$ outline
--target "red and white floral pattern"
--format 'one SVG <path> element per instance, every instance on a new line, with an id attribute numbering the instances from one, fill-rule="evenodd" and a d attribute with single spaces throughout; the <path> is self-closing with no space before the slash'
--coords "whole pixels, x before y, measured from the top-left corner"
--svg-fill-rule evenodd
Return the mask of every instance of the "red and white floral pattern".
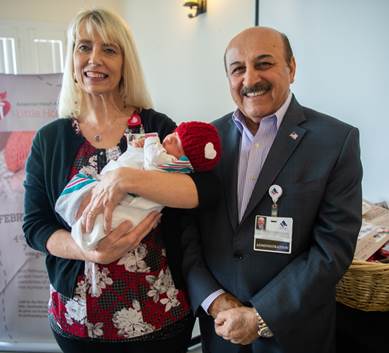
<path id="1" fill-rule="evenodd" d="M 115 312 L 113 319 L 114 324 L 117 329 L 118 327 L 118 335 L 120 335 L 128 338 L 131 337 L 135 337 L 149 333 L 153 332 L 156 329 L 152 325 L 144 321 L 141 310 L 141 306 L 137 300 L 133 300 L 132 307 L 124 308 L 119 311 Z"/>
<path id="2" fill-rule="evenodd" d="M 124 265 L 124 266 L 127 271 L 134 272 L 149 272 L 150 268 L 144 260 L 147 254 L 147 252 L 146 245 L 141 243 L 140 245 L 133 250 L 129 252 L 118 261 L 118 265 Z"/>

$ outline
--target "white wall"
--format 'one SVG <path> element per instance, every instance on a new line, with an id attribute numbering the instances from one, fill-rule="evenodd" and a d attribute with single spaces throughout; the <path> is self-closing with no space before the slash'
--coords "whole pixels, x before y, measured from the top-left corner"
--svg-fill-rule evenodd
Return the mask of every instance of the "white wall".
<path id="1" fill-rule="evenodd" d="M 32 22 L 40 22 L 60 24 L 64 25 L 66 28 L 71 18 L 79 11 L 85 8 L 98 7 L 103 7 L 114 10 L 118 12 L 122 12 L 122 4 L 126 0 L 0 0 L 0 21 L 7 20 L 12 20 Z"/>
<path id="2" fill-rule="evenodd" d="M 374 202 L 385 200 L 389 202 L 389 165 L 388 161 L 389 139 L 389 115 L 388 111 L 389 95 L 388 83 L 389 79 L 389 0 L 325 0 L 260 0 L 260 25 L 273 26 L 288 34 L 297 60 L 297 75 L 293 90 L 301 104 L 309 106 L 339 118 L 359 128 L 361 137 L 362 162 L 364 167 L 363 192 L 365 198 Z"/>
<path id="3" fill-rule="evenodd" d="M 64 44 L 66 41 L 66 30 L 70 21 L 79 10 L 86 8 L 102 6 L 122 13 L 122 0 L 86 0 L 82 1 L 76 0 L 55 1 L 47 0 L 0 0 L 0 36 L 10 37 L 16 40 L 15 46 L 17 62 L 17 74 L 40 73 L 52 73 L 61 71 L 59 52 L 54 61 L 50 54 L 50 46 L 34 43 L 34 39 L 43 39 L 60 40 Z M 65 52 L 65 45 L 63 45 L 63 52 Z M 0 57 L 2 53 L 0 47 Z"/>
<path id="4" fill-rule="evenodd" d="M 255 0 L 208 0 L 208 8 L 207 13 L 191 20 L 187 16 L 188 10 L 182 6 L 183 1 L 177 0 L 131 0 L 126 3 L 125 16 L 133 31 L 146 76 L 147 83 L 156 109 L 167 114 L 177 121 L 197 119 L 211 121 L 225 114 L 233 109 L 233 104 L 229 94 L 223 66 L 223 59 L 224 49 L 233 35 L 245 28 L 254 25 Z"/>

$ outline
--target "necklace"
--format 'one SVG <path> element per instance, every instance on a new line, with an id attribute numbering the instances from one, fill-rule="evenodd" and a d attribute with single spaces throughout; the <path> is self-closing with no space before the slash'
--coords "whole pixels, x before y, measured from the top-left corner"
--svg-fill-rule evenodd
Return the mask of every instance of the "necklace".
<path id="1" fill-rule="evenodd" d="M 98 143 L 101 142 L 101 135 L 97 134 L 99 135 L 96 135 L 93 137 L 94 141 Z"/>
<path id="2" fill-rule="evenodd" d="M 115 130 L 115 129 L 117 125 L 118 119 L 116 118 L 107 125 L 105 125 L 102 129 L 98 130 L 96 128 L 93 130 L 97 131 L 96 130 L 98 131 L 94 133 L 92 137 L 93 141 L 97 143 L 101 143 L 104 135 L 107 136 L 111 131 Z"/>
<path id="3" fill-rule="evenodd" d="M 103 137 L 99 134 L 98 134 L 93 137 L 94 141 L 98 143 L 101 142 L 102 138 Z"/>
<path id="4" fill-rule="evenodd" d="M 128 118 L 127 123 L 127 128 L 126 130 L 135 128 L 139 126 L 141 126 L 141 120 L 139 114 L 136 112 L 135 112 Z M 99 132 L 101 133 L 98 133 L 93 136 L 93 140 L 97 143 L 99 143 L 103 140 L 102 139 L 103 132 Z"/>

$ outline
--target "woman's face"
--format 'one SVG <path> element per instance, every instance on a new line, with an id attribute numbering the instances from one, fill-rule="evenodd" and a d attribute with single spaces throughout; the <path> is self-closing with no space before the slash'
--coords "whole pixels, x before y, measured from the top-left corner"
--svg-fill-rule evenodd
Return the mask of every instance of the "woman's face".
<path id="1" fill-rule="evenodd" d="M 86 93 L 93 95 L 103 95 L 108 94 L 119 95 L 119 83 L 122 76 L 123 56 L 122 51 L 116 43 L 104 43 L 99 34 L 95 32 L 92 36 L 88 35 L 82 26 L 76 40 L 73 55 L 75 77 L 80 88 Z"/>

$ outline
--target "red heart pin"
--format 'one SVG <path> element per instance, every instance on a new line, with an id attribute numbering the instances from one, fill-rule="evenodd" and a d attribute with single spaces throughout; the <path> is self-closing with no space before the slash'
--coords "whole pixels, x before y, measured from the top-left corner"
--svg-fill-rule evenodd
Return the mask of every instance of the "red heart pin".
<path id="1" fill-rule="evenodd" d="M 129 118 L 127 122 L 128 126 L 129 127 L 134 128 L 132 127 L 136 127 L 140 125 L 141 125 L 141 119 L 138 113 L 133 113 L 130 118 Z"/>

